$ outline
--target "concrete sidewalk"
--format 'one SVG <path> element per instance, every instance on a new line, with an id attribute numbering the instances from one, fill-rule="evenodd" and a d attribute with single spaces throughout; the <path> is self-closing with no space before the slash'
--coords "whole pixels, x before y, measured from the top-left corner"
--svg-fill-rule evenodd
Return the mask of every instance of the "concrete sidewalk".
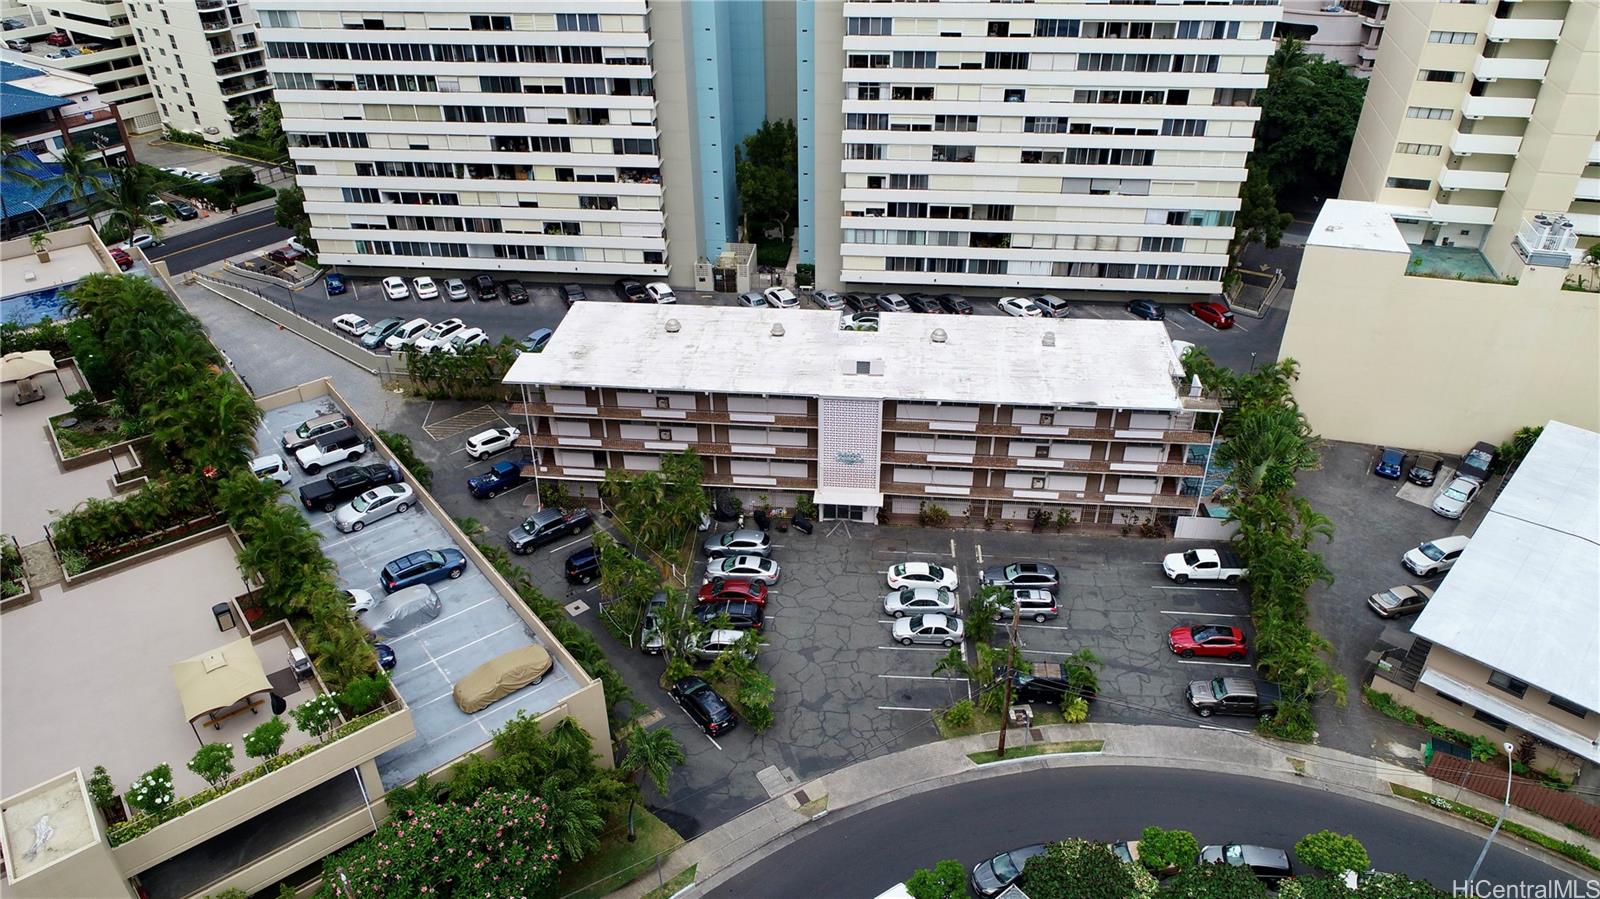
<path id="1" fill-rule="evenodd" d="M 689 898 L 702 895 L 754 864 L 832 821 L 912 794 L 1024 770 L 1109 765 L 1199 769 L 1286 782 L 1362 798 L 1473 833 L 1484 829 L 1459 817 L 1392 795 L 1389 784 L 1402 784 L 1498 814 L 1495 801 L 1439 782 L 1416 770 L 1323 747 L 1277 743 L 1251 734 L 1220 729 L 1090 723 L 1036 728 L 1037 742 L 1104 740 L 1101 752 L 1038 756 L 978 766 L 966 754 L 995 749 L 997 734 L 991 733 L 923 745 L 842 768 L 804 784 L 677 848 L 656 876 L 644 877 L 610 894 L 617 899 L 636 899 L 691 865 L 696 865 L 696 883 L 681 894 Z M 1506 818 L 1600 853 L 1600 842 L 1515 807 Z M 1504 834 L 1500 837 L 1582 878 L 1594 874 L 1536 846 Z M 1028 745 L 1029 731 L 1013 730 L 1007 739 L 1010 747 Z"/>

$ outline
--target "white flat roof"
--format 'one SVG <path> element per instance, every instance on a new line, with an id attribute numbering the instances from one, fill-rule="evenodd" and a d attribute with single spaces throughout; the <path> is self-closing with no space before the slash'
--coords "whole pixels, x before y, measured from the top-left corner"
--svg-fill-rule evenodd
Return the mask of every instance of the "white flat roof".
<path id="1" fill-rule="evenodd" d="M 1600 534 L 1600 434 L 1552 420 L 1504 488 L 1464 552 L 1412 628 L 1414 634 L 1592 710 L 1600 711 Z"/>
<path id="2" fill-rule="evenodd" d="M 1325 201 L 1308 238 L 1307 245 L 1404 253 L 1410 254 L 1410 249 L 1394 221 L 1391 207 L 1371 202 L 1331 199 Z"/>
<path id="3" fill-rule="evenodd" d="M 1183 407 L 1173 380 L 1173 356 L 1165 326 L 1159 322 L 884 313 L 878 333 L 839 331 L 840 312 L 816 310 L 579 302 L 572 308 L 542 353 L 521 355 L 504 378 L 507 384 L 589 386 L 670 391 L 713 392 L 1056 406 L 1088 406 L 1177 411 Z M 932 341 L 936 328 L 944 330 L 944 343 Z M 855 373 L 864 362 L 872 373 Z"/>

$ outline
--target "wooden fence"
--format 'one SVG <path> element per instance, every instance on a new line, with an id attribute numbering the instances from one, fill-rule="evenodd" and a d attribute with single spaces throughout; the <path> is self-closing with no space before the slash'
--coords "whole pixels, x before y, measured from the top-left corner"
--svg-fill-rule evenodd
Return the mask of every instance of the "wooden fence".
<path id="1" fill-rule="evenodd" d="M 1591 836 L 1600 837 L 1600 806 L 1526 778 L 1512 777 L 1511 804 L 1552 820 L 1569 825 Z M 1507 774 L 1503 766 L 1477 762 L 1435 751 L 1426 772 L 1440 782 L 1453 784 L 1476 793 L 1499 800 L 1505 796 Z"/>

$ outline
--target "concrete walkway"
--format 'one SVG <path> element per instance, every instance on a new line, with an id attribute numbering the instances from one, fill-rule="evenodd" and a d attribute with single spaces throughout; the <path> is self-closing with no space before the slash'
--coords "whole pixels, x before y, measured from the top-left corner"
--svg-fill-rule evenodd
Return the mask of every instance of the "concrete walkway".
<path id="1" fill-rule="evenodd" d="M 1101 752 L 1038 756 L 978 766 L 966 754 L 995 748 L 998 736 L 992 733 L 923 745 L 842 768 L 804 784 L 677 848 L 659 870 L 611 894 L 614 899 L 639 898 L 691 865 L 696 865 L 696 883 L 681 895 L 688 897 L 704 895 L 741 871 L 834 820 L 918 793 L 1022 770 L 1107 765 L 1197 769 L 1276 780 L 1352 796 L 1442 822 L 1468 832 L 1484 832 L 1481 827 L 1456 816 L 1393 795 L 1388 784 L 1401 784 L 1496 813 L 1499 806 L 1491 799 L 1438 782 L 1420 771 L 1331 749 L 1306 745 L 1282 744 L 1254 736 L 1225 730 L 1092 723 L 1080 725 L 1056 725 L 1035 729 L 1036 741 L 1104 740 Z M 1600 842 L 1514 807 L 1507 819 L 1600 852 Z M 1591 878 L 1594 873 L 1504 833 L 1499 838 L 1580 877 Z M 1027 745 L 1029 732 L 1013 730 L 1007 739 L 1010 747 Z"/>

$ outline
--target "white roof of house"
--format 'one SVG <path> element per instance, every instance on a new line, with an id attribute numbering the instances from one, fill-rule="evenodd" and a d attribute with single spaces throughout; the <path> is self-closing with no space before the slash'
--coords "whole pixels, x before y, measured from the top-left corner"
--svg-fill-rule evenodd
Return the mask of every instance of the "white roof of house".
<path id="1" fill-rule="evenodd" d="M 594 386 L 638 389 L 1059 406 L 1090 406 L 1175 411 L 1183 408 L 1174 380 L 1175 363 L 1167 332 L 1161 322 L 884 313 L 878 333 L 839 331 L 840 313 L 822 310 L 580 302 L 569 312 L 542 353 L 521 355 L 504 378 L 507 384 Z M 944 342 L 934 342 L 935 329 L 943 331 Z M 863 362 L 871 373 L 856 373 Z"/>
<path id="2" fill-rule="evenodd" d="M 1410 253 L 1410 249 L 1394 221 L 1391 208 L 1382 204 L 1360 201 L 1332 199 L 1325 201 L 1307 240 L 1308 245 L 1350 249 Z"/>
<path id="3" fill-rule="evenodd" d="M 1552 420 L 1505 487 L 1463 553 L 1413 627 L 1413 633 L 1592 710 L 1600 710 L 1600 532 L 1600 434 Z"/>

